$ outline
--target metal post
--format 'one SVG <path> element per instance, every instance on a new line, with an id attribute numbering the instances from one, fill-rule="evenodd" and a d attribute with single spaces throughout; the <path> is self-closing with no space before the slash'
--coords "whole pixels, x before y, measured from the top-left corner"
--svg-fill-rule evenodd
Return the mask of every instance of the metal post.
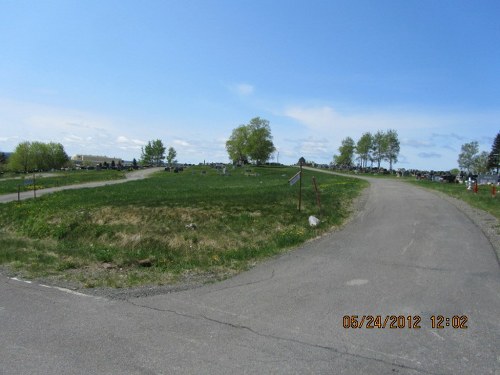
<path id="1" fill-rule="evenodd" d="M 35 172 L 33 172 L 33 187 L 34 199 L 36 199 L 36 183 Z"/>

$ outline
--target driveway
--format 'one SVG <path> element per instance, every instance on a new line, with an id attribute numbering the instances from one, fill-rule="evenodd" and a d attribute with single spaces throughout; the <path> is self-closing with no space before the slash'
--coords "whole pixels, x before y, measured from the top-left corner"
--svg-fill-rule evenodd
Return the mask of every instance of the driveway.
<path id="1" fill-rule="evenodd" d="M 332 233 L 226 281 L 180 292 L 123 300 L 114 300 L 86 295 L 7 278 L 0 278 L 0 374 L 328 374 L 500 374 L 500 269 L 493 247 L 477 226 L 457 208 L 433 193 L 391 180 L 373 179 L 366 193 L 364 207 L 342 230 Z M 365 316 L 362 328 L 344 328 L 344 317 Z M 372 317 L 381 317 L 379 327 L 372 320 L 371 329 L 366 327 Z M 393 315 L 396 319 L 395 328 L 389 328 Z M 443 329 L 432 326 L 442 322 Z"/>

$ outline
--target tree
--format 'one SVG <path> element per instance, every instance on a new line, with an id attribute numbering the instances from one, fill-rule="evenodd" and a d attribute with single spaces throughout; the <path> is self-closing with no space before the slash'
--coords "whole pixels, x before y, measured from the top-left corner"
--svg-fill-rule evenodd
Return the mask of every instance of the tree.
<path id="1" fill-rule="evenodd" d="M 25 173 L 33 169 L 32 159 L 30 154 L 31 142 L 26 141 L 17 145 L 14 153 L 10 156 L 8 165 L 10 170 L 17 171 L 21 171 Z"/>
<path id="2" fill-rule="evenodd" d="M 335 164 L 342 166 L 351 167 L 353 163 L 353 158 L 355 149 L 355 145 L 354 141 L 350 136 L 342 140 L 341 145 L 338 149 L 340 155 L 335 155 L 334 158 Z"/>
<path id="3" fill-rule="evenodd" d="M 498 174 L 499 172 L 500 156 L 500 131 L 495 138 L 494 143 L 493 141 L 492 149 L 488 157 L 488 169 L 496 169 L 496 173 Z"/>
<path id="4" fill-rule="evenodd" d="M 236 164 L 247 164 L 249 159 L 248 152 L 248 129 L 246 125 L 241 125 L 234 129 L 230 137 L 226 142 L 226 149 L 228 153 L 230 159 Z"/>
<path id="5" fill-rule="evenodd" d="M 258 117 L 251 120 L 248 126 L 249 127 L 248 146 L 248 153 L 251 160 L 255 161 L 257 165 L 264 163 L 270 158 L 275 149 L 272 139 L 271 131 L 269 121 Z"/>
<path id="6" fill-rule="evenodd" d="M 167 158 L 167 163 L 169 167 L 172 167 L 172 165 L 175 161 L 175 158 L 177 154 L 175 149 L 173 147 L 169 147 L 168 152 Z"/>
<path id="7" fill-rule="evenodd" d="M 137 160 L 134 158 L 132 162 L 132 165 L 134 169 L 137 169 L 138 163 L 137 165 Z"/>
<path id="8" fill-rule="evenodd" d="M 4 152 L 0 152 L 0 172 L 3 172 L 4 169 L 6 164 L 7 164 L 7 158 L 5 153 Z"/>
<path id="9" fill-rule="evenodd" d="M 358 141 L 356 145 L 356 152 L 359 156 L 359 158 L 361 162 L 361 167 L 366 169 L 368 161 L 370 157 L 370 153 L 372 148 L 373 136 L 368 132 L 369 133 L 364 133 L 360 139 Z"/>
<path id="10" fill-rule="evenodd" d="M 461 152 L 458 158 L 458 164 L 461 169 L 466 169 L 469 174 L 474 163 L 474 159 L 479 150 L 479 146 L 477 141 L 472 142 L 463 144 L 461 147 Z"/>
<path id="11" fill-rule="evenodd" d="M 36 142 L 31 143 L 29 152 L 33 169 L 38 170 L 48 170 L 48 162 L 47 158 L 48 152 L 48 145 L 41 142 Z"/>
<path id="12" fill-rule="evenodd" d="M 257 117 L 251 120 L 249 124 L 240 126 L 234 129 L 230 137 L 226 142 L 226 147 L 229 157 L 234 163 L 245 164 L 250 160 L 256 163 L 257 165 L 267 161 L 275 150 L 272 140 L 270 125 L 268 120 Z"/>
<path id="13" fill-rule="evenodd" d="M 65 151 L 63 146 L 59 143 L 58 143 L 26 142 L 19 143 L 9 161 L 9 168 L 12 170 L 22 171 L 26 173 L 33 170 L 40 170 L 61 169 L 69 160 L 69 158 Z"/>
<path id="14" fill-rule="evenodd" d="M 374 161 L 377 161 L 377 168 L 380 169 L 381 161 L 385 159 L 387 152 L 388 148 L 387 141 L 387 137 L 383 131 L 377 131 L 373 137 L 372 142 L 372 154 Z"/>
<path id="15" fill-rule="evenodd" d="M 145 145 L 142 149 L 141 162 L 145 165 L 151 165 L 160 166 L 165 158 L 165 152 L 166 148 L 163 145 L 162 141 L 158 138 L 157 140 L 149 141 L 147 145 Z"/>
<path id="16" fill-rule="evenodd" d="M 488 172 L 490 168 L 488 166 L 489 153 L 485 151 L 484 151 L 477 155 L 473 158 L 472 164 L 472 168 L 475 174 L 484 174 Z"/>
<path id="17" fill-rule="evenodd" d="M 46 145 L 46 157 L 48 169 L 59 169 L 63 167 L 67 164 L 70 159 L 64 149 L 63 144 L 51 142 Z"/>
<path id="18" fill-rule="evenodd" d="M 397 163 L 400 150 L 400 143 L 398 137 L 397 130 L 389 130 L 384 134 L 385 140 L 385 146 L 386 148 L 384 158 L 388 161 L 390 166 L 389 170 L 392 171 L 393 164 Z"/>

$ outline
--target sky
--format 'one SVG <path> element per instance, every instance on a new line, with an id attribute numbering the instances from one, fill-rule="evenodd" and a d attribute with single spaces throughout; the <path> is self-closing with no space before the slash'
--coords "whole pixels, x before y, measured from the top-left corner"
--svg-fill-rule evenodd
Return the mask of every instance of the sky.
<path id="1" fill-rule="evenodd" d="M 166 147 L 175 147 L 179 163 L 229 162 L 225 144 L 233 129 L 257 117 L 269 120 L 276 150 L 271 160 L 286 164 L 295 163 L 302 156 L 317 163 L 330 163 L 344 138 L 350 137 L 357 141 L 363 133 L 392 129 L 397 131 L 401 145 L 397 168 L 435 170 L 449 170 L 456 167 L 461 144 L 477 140 L 481 151 L 489 151 L 500 127 L 500 0 L 424 0 L 160 0 L 131 1 L 125 0 L 33 0 L 0 0 L 0 151 L 10 152 L 22 141 L 60 142 L 70 156 L 76 154 L 104 155 L 129 160 L 140 158 L 142 147 L 150 140 L 161 139 Z"/>

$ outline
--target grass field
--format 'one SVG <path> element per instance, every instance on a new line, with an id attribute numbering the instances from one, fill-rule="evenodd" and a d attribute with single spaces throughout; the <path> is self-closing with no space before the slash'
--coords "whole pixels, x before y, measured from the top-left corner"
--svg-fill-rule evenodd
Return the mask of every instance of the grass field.
<path id="1" fill-rule="evenodd" d="M 45 188 L 55 187 L 89 182 L 113 180 L 125 178 L 125 172 L 114 170 L 88 170 L 83 170 L 79 171 L 71 171 L 50 173 L 50 177 L 41 177 L 36 174 L 34 180 L 37 190 Z M 19 185 L 21 191 L 33 190 L 33 174 L 28 174 L 18 178 L 0 178 L 0 194 L 16 193 Z"/>
<path id="2" fill-rule="evenodd" d="M 481 185 L 478 188 L 478 193 L 467 190 L 464 184 L 456 184 L 433 182 L 424 180 L 418 181 L 413 178 L 404 179 L 404 180 L 415 185 L 439 191 L 466 202 L 472 206 L 490 213 L 497 218 L 500 219 L 500 191 L 494 199 L 492 196 L 491 186 Z"/>
<path id="3" fill-rule="evenodd" d="M 0 205 L 0 263 L 24 277 L 51 277 L 77 282 L 85 287 L 106 286 L 120 287 L 145 284 L 159 284 L 172 283 L 186 275 L 207 273 L 223 278 L 246 269 L 261 259 L 281 252 L 327 231 L 343 222 L 349 215 L 349 204 L 368 183 L 360 180 L 304 170 L 302 212 L 297 211 L 298 183 L 290 187 L 287 180 L 298 171 L 294 168 L 252 168 L 251 172 L 243 168 L 232 169 L 229 176 L 219 175 L 216 170 L 197 166 L 178 173 L 161 172 L 148 179 L 99 188 L 59 192 L 36 199 Z M 312 183 L 314 174 L 321 192 L 322 214 L 319 215 Z M 321 224 L 315 228 L 308 227 L 308 215 L 320 216 Z M 139 265 L 143 261 L 147 267 Z"/>

